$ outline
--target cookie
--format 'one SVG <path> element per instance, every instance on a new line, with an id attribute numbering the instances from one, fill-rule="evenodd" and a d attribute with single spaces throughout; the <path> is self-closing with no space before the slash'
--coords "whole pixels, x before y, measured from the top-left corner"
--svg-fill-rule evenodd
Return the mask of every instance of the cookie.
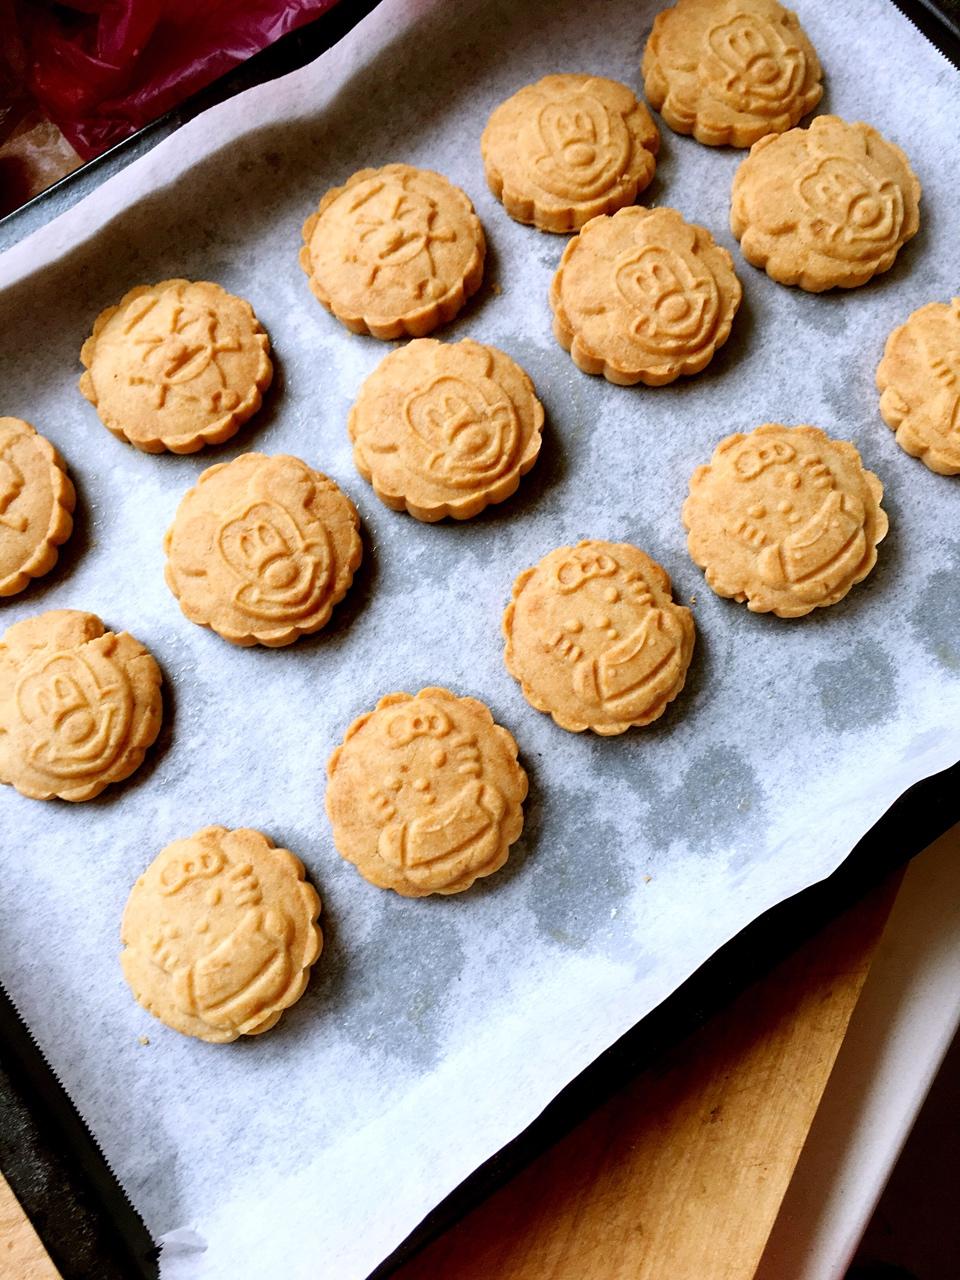
<path id="1" fill-rule="evenodd" d="M 757 142 L 737 170 L 733 181 L 730 224 L 745 258 L 780 283 L 817 293 L 833 287 L 854 288 L 891 267 L 901 246 L 918 231 L 921 188 L 902 150 L 865 122 L 850 123 L 829 115 L 816 118 L 808 129 L 793 129 L 781 135 L 770 135 Z"/>
<path id="2" fill-rule="evenodd" d="M 322 950 L 322 935 L 317 923 L 321 903 L 299 859 L 258 831 L 211 826 L 165 847 L 134 885 L 123 915 L 121 965 L 136 1000 L 150 1013 L 178 1032 L 216 1044 L 267 1031 L 305 991 L 310 969 Z"/>
<path id="3" fill-rule="evenodd" d="M 660 565 L 632 544 L 590 540 L 553 550 L 535 566 L 519 574 L 503 618 L 506 666 L 532 707 L 550 714 L 559 727 L 575 733 L 589 729 L 605 737 L 654 722 L 683 688 L 695 641 L 695 627 L 690 609 L 672 603 L 670 578 Z"/>
<path id="4" fill-rule="evenodd" d="M 72 533 L 75 492 L 62 459 L 53 445 L 26 422 L 16 418 L 0 417 L 0 597 L 11 596 L 23 590 L 31 580 L 50 572 L 58 559 L 58 548 Z"/>
<path id="5" fill-rule="evenodd" d="M 0 779 L 30 798 L 84 801 L 97 795 L 110 784 L 126 778 L 136 770 L 159 732 L 162 715 L 160 668 L 145 647 L 130 634 L 106 631 L 103 622 L 93 614 L 74 610 L 54 610 L 11 625 L 0 642 Z"/>
<path id="6" fill-rule="evenodd" d="M 328 623 L 333 608 L 346 594 L 362 556 L 357 509 L 333 481 L 293 456 L 247 453 L 206 470 L 183 498 L 163 542 L 167 558 L 165 578 L 186 617 L 238 645 L 284 646 Z"/>
<path id="7" fill-rule="evenodd" d="M 611 79 L 580 74 L 560 74 L 546 76 L 535 84 L 525 86 L 493 111 L 481 137 L 481 149 L 488 186 L 512 218 L 551 233 L 578 230 L 591 218 L 632 204 L 653 179 L 660 135 L 648 111 L 627 86 Z"/>
<path id="8" fill-rule="evenodd" d="M 783 618 L 800 617 L 816 608 L 835 604 L 870 572 L 877 560 L 877 545 L 887 533 L 888 519 L 880 504 L 884 487 L 874 474 L 864 469 L 855 445 L 832 439 L 816 427 L 764 424 L 750 433 L 730 435 L 718 445 L 709 464 L 694 471 L 682 514 L 691 558 L 705 570 L 707 582 L 718 595 L 745 602 L 753 612 L 772 612 Z"/>
<path id="9" fill-rule="evenodd" d="M 353 332 L 386 339 L 423 336 L 454 317 L 481 284 L 485 251 L 484 233 L 467 195 L 438 174 L 399 163 L 363 170 L 354 174 L 343 186 L 329 190 L 304 225 L 300 263 L 319 302 Z"/>
<path id="10" fill-rule="evenodd" d="M 539 454 L 544 413 L 528 375 L 503 351 L 467 339 L 453 345 L 420 338 L 389 354 L 365 381 L 347 422 L 357 468 L 385 504 L 395 510 L 405 510 L 422 521 L 436 521 L 448 515 L 462 520 L 476 515 L 489 504 L 503 501 L 516 491 L 521 477 L 531 469 Z"/>
<path id="11" fill-rule="evenodd" d="M 881 392 L 880 411 L 884 420 L 896 433 L 896 441 L 907 453 L 919 458 L 933 471 L 943 475 L 960 474 L 960 297 L 955 297 L 950 304 L 930 303 L 913 312 L 904 323 L 890 334 L 876 374 L 877 389 Z"/>
<path id="12" fill-rule="evenodd" d="M 527 776 L 517 759 L 518 747 L 508 730 L 496 724 L 486 705 L 470 697 L 458 697 L 444 688 L 426 688 L 415 696 L 398 692 L 381 698 L 374 710 L 356 719 L 329 760 L 326 805 L 337 849 L 370 883 L 408 897 L 458 893 L 502 867 L 523 826 L 522 804 L 527 794 Z"/>
<path id="13" fill-rule="evenodd" d="M 103 424 L 116 436 L 149 453 L 171 452 L 185 454 L 228 439 L 256 412 L 273 377 L 268 338 L 249 303 L 212 283 L 174 279 L 131 289 L 117 305 L 101 312 L 79 356 L 86 370 L 79 381 L 80 391 L 95 406 Z"/>
<path id="14" fill-rule="evenodd" d="M 706 145 L 748 147 L 766 135 L 790 129 L 822 99 L 821 70 L 817 55 L 794 13 L 771 0 L 682 0 L 657 15 L 643 55 L 642 71 L 647 98 L 671 128 Z"/>
<path id="15" fill-rule="evenodd" d="M 656 387 L 702 370 L 727 338 L 743 293 L 730 256 L 703 227 L 687 223 L 675 209 L 630 207 L 592 220 L 566 246 L 550 289 L 554 334 L 581 370 L 624 386 L 642 382 Z"/>

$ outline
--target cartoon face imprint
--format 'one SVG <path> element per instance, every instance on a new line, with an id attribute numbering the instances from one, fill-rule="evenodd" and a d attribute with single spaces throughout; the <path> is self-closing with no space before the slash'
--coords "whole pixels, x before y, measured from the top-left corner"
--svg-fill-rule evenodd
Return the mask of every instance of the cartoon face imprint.
<path id="1" fill-rule="evenodd" d="M 842 258 L 861 258 L 865 250 L 881 252 L 895 244 L 899 238 L 904 219 L 903 195 L 898 184 L 889 179 L 878 179 L 863 165 L 847 157 L 827 155 L 814 159 L 795 181 L 795 189 L 807 213 L 811 238 L 821 246 L 826 239 L 831 255 Z"/>
<path id="2" fill-rule="evenodd" d="M 240 401 L 237 393 L 227 387 L 227 376 L 220 357 L 226 353 L 239 353 L 243 349 L 240 340 L 224 331 L 221 320 L 213 307 L 192 297 L 188 288 L 181 286 L 166 290 L 161 295 L 146 295 L 132 302 L 122 332 L 132 336 L 133 349 L 137 352 L 136 369 L 126 374 L 129 386 L 144 386 L 149 392 L 154 409 L 163 409 L 170 396 L 198 404 L 209 413 L 234 409 Z"/>
<path id="3" fill-rule="evenodd" d="M 441 375 L 407 397 L 403 407 L 403 418 L 414 444 L 413 458 L 423 474 L 460 488 L 470 488 L 485 480 L 492 480 L 504 472 L 513 460 L 519 440 L 519 425 L 514 407 L 492 380 L 485 378 L 469 381 L 457 376 Z"/>
<path id="4" fill-rule="evenodd" d="M 645 349 L 658 353 L 696 351 L 704 346 L 715 330 L 720 306 L 720 301 L 716 282 L 700 263 L 696 273 L 682 255 L 665 246 L 645 245 L 622 253 L 615 264 L 615 279 L 618 292 L 632 312 L 630 331 Z"/>
<path id="5" fill-rule="evenodd" d="M 943 324 L 919 331 L 918 345 L 925 368 L 932 374 L 935 385 L 935 392 L 929 412 L 925 416 L 930 427 L 938 434 L 945 437 L 960 436 L 960 325 L 956 319 L 949 329 Z"/>
<path id="6" fill-rule="evenodd" d="M 539 185 L 553 194 L 564 197 L 574 194 L 579 199 L 588 199 L 604 192 L 619 180 L 629 159 L 630 141 L 627 129 L 620 115 L 609 111 L 595 96 L 584 92 L 544 104 L 535 116 L 534 128 L 539 154 L 533 159 Z"/>
<path id="7" fill-rule="evenodd" d="M 782 109 L 783 101 L 799 91 L 806 75 L 806 59 L 802 49 L 787 44 L 770 24 L 756 14 L 739 13 L 728 21 L 710 27 L 706 35 L 709 56 L 700 64 L 700 75 L 708 81 L 713 92 L 736 110 L 763 115 L 774 114 Z"/>
<path id="8" fill-rule="evenodd" d="M 34 767 L 58 779 L 72 779 L 104 771 L 115 760 L 128 735 L 132 713 L 132 697 L 125 673 L 102 654 L 95 664 L 78 653 L 63 651 L 49 656 L 27 669 L 17 685 L 15 699 L 22 725 L 28 732 L 27 758 Z"/>
<path id="9" fill-rule="evenodd" d="M 353 219 L 346 256 L 367 266 L 366 286 L 374 285 L 381 270 L 415 263 L 424 276 L 421 283 L 423 289 L 437 275 L 432 246 L 437 243 L 449 243 L 457 239 L 456 230 L 443 221 L 436 201 L 393 180 L 372 179 L 359 185 L 349 206 Z"/>
<path id="10" fill-rule="evenodd" d="M 327 588 L 332 570 L 332 553 L 328 534 L 324 526 L 315 520 L 308 532 L 303 532 L 291 514 L 276 501 L 247 502 L 237 513 L 225 520 L 218 530 L 217 545 L 220 557 L 235 579 L 231 595 L 232 603 L 245 613 L 268 620 L 295 617 L 315 608 Z"/>

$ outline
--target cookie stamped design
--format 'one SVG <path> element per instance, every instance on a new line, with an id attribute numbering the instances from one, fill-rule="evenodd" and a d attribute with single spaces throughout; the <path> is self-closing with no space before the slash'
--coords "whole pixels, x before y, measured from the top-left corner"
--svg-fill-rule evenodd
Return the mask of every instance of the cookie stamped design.
<path id="1" fill-rule="evenodd" d="M 945 475 L 960 475 L 960 296 L 948 303 L 930 303 L 913 312 L 904 323 L 890 334 L 876 374 L 877 389 L 881 392 L 880 411 L 884 420 L 896 433 L 896 441 L 907 453 L 919 458 L 933 471 Z"/>
<path id="2" fill-rule="evenodd" d="M 58 558 L 58 548 L 72 533 L 75 493 L 62 459 L 52 444 L 36 432 L 31 425 L 17 418 L 0 417 L 0 597 L 13 595 L 23 590 L 31 580 L 50 572 Z"/>
<path id="3" fill-rule="evenodd" d="M 381 698 L 374 710 L 355 720 L 329 761 L 326 805 L 337 849 L 372 883 L 409 897 L 456 893 L 469 888 L 478 877 L 490 875 L 501 867 L 523 827 L 522 804 L 527 792 L 527 776 L 517 760 L 517 744 L 507 730 L 495 724 L 489 710 L 475 698 L 459 697 L 442 688 L 426 688 L 414 697 L 401 692 Z"/>

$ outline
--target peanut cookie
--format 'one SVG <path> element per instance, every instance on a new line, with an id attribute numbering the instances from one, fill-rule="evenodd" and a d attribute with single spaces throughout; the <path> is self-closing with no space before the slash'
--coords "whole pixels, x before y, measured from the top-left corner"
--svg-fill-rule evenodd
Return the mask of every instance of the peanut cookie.
<path id="1" fill-rule="evenodd" d="M 580 229 L 590 218 L 630 205 L 654 177 L 660 135 L 647 109 L 627 86 L 611 79 L 578 74 L 549 75 L 521 89 L 492 112 L 480 143 L 489 188 L 514 219 L 552 233 Z"/>
<path id="2" fill-rule="evenodd" d="M 730 224 L 746 259 L 779 282 L 816 293 L 833 287 L 854 288 L 890 268 L 901 246 L 918 231 L 921 187 L 903 152 L 867 123 L 850 123 L 829 115 L 816 118 L 809 128 L 761 138 L 740 165 L 733 180 Z"/>
<path id="3" fill-rule="evenodd" d="M 880 504 L 884 487 L 874 474 L 865 470 L 855 445 L 832 439 L 816 427 L 764 424 L 750 433 L 731 435 L 718 445 L 709 464 L 694 471 L 682 513 L 692 559 L 706 571 L 706 581 L 718 595 L 746 602 L 750 611 L 773 612 L 783 618 L 803 616 L 815 608 L 835 604 L 871 571 L 877 559 L 877 545 L 887 533 L 888 519 Z"/>
<path id="4" fill-rule="evenodd" d="M 101 312 L 79 356 L 86 369 L 79 382 L 81 392 L 96 407 L 102 422 L 113 434 L 145 452 L 193 453 L 207 444 L 227 441 L 257 410 L 272 379 L 269 340 L 249 304 L 213 283 L 175 279 L 130 290 L 118 305 Z"/>
<path id="5" fill-rule="evenodd" d="M 414 697 L 400 692 L 382 697 L 374 710 L 356 719 L 329 760 L 326 805 L 337 849 L 370 883 L 408 897 L 457 893 L 501 868 L 523 827 L 522 803 L 527 793 L 527 776 L 517 759 L 518 747 L 510 732 L 496 724 L 484 703 L 439 688 L 426 688 Z"/>
<path id="6" fill-rule="evenodd" d="M 32 579 L 44 575 L 52 569 L 58 558 L 58 546 L 68 539 L 72 531 L 75 493 L 62 459 L 53 445 L 25 422 L 16 418 L 0 417 L 0 597 L 13 595 L 24 589 Z"/>
<path id="7" fill-rule="evenodd" d="M 884 420 L 896 433 L 896 441 L 908 453 L 919 458 L 933 471 L 943 475 L 960 474 L 960 297 L 955 297 L 950 304 L 930 303 L 913 312 L 904 323 L 890 334 L 876 374 L 877 389 L 881 392 L 880 410 Z"/>
<path id="8" fill-rule="evenodd" d="M 325 626 L 334 607 L 346 594 L 362 556 L 357 509 L 334 482 L 293 456 L 244 453 L 232 461 L 208 468 L 183 498 L 163 543 L 167 558 L 165 578 L 186 617 L 238 645 L 284 646 Z"/>
<path id="9" fill-rule="evenodd" d="M 544 413 L 528 375 L 502 351 L 467 339 L 452 345 L 432 339 L 419 339 L 389 354 L 363 384 L 348 423 L 357 468 L 385 504 L 395 510 L 405 510 L 422 521 L 436 521 L 448 515 L 461 520 L 476 515 L 489 504 L 503 501 L 517 489 L 521 477 L 535 464 L 540 448 Z"/>
<path id="10" fill-rule="evenodd" d="M 20 621 L 9 628 L 0 642 L 0 779 L 30 798 L 85 801 L 99 794 L 107 786 L 135 772 L 159 732 L 162 714 L 160 669 L 150 653 L 131 634 L 107 632 L 99 617 L 76 610 L 54 610 Z"/>
<path id="11" fill-rule="evenodd" d="M 575 733 L 588 729 L 608 737 L 654 722 L 683 688 L 695 641 L 695 627 L 690 610 L 672 603 L 670 578 L 662 568 L 635 545 L 584 540 L 574 547 L 557 548 L 517 578 L 503 618 L 506 668 L 521 685 L 525 698 L 536 709 L 549 713 L 560 727 Z"/>
<path id="12" fill-rule="evenodd" d="M 603 375 L 611 382 L 627 386 L 640 382 L 655 387 L 701 371 L 728 337 L 742 295 L 730 255 L 703 227 L 687 223 L 675 209 L 630 207 L 592 220 L 567 245 L 549 291 L 556 338 L 583 372 Z"/>
<path id="13" fill-rule="evenodd" d="M 452 319 L 481 284 L 486 240 L 467 194 L 438 174 L 399 163 L 357 172 L 343 186 L 329 190 L 304 225 L 300 263 L 318 300 L 351 331 L 387 340 L 404 336 L 420 337 Z"/>
<path id="14" fill-rule="evenodd" d="M 651 104 L 675 132 L 692 135 L 702 144 L 748 147 L 767 134 L 785 132 L 816 105 L 822 96 L 821 71 L 817 56 L 796 15 L 772 0 L 682 0 L 657 15 L 643 56 L 644 89 Z"/>
<path id="15" fill-rule="evenodd" d="M 305 877 L 301 860 L 256 830 L 210 826 L 163 849 L 133 887 L 123 915 L 121 965 L 135 997 L 144 1008 L 174 1030 L 216 1044 L 267 1031 L 304 992 L 311 967 L 321 952 L 320 899 Z"/>

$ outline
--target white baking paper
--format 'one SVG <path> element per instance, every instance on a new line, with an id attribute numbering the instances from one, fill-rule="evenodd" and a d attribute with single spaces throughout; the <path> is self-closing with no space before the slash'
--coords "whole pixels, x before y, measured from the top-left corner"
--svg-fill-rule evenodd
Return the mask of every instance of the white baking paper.
<path id="1" fill-rule="evenodd" d="M 827 70 L 823 110 L 870 121 L 906 149 L 924 187 L 921 230 L 887 274 L 859 290 L 816 296 L 779 286 L 744 262 L 727 228 L 729 185 L 742 153 L 704 148 L 665 129 L 656 179 L 643 202 L 674 205 L 732 249 L 745 293 L 731 339 L 703 374 L 662 389 L 618 388 L 579 373 L 551 336 L 547 289 L 565 241 L 513 223 L 486 190 L 477 141 L 489 110 L 519 86 L 553 70 L 592 71 L 639 85 L 639 62 L 655 7 L 635 0 L 387 0 L 338 47 L 305 69 L 212 109 L 0 260 L 0 412 L 28 418 L 63 450 L 80 491 L 78 529 L 55 573 L 2 606 L 4 623 L 53 607 L 87 608 L 147 643 L 166 673 L 166 722 L 158 745 L 132 780 L 79 807 L 2 795 L 0 975 L 153 1233 L 180 1233 L 164 1264 L 167 1277 L 355 1280 L 366 1275 L 452 1187 L 529 1123 L 557 1091 L 763 909 L 830 873 L 905 787 L 960 758 L 960 480 L 938 477 L 899 450 L 879 416 L 873 376 L 887 333 L 918 305 L 958 292 L 960 81 L 950 66 L 886 0 L 804 3 L 802 18 Z M 490 239 L 486 285 L 444 336 L 495 342 L 528 368 L 548 409 L 543 454 L 514 499 L 468 523 L 426 526 L 382 506 L 353 468 L 344 419 L 361 383 L 389 346 L 351 335 L 317 305 L 297 264 L 300 226 L 323 192 L 359 167 L 400 160 L 441 170 L 473 197 Z M 306 995 L 268 1036 L 212 1047 L 165 1030 L 133 1002 L 117 963 L 119 919 L 132 881 L 163 845 L 208 823 L 257 826 L 302 856 L 325 901 L 326 948 Z M 324 763 L 349 722 L 387 692 L 439 683 L 484 699 L 518 739 L 531 784 L 524 834 L 503 871 L 456 899 L 408 901 L 369 886 L 335 853 L 323 809 Z M 689 475 L 723 435 L 767 421 L 811 422 L 855 443 L 886 485 L 891 527 L 874 573 L 839 605 L 794 622 L 759 616 L 713 595 L 688 557 L 679 514 Z M 238 650 L 185 620 L 164 584 L 161 539 L 182 494 L 204 467 L 250 449 L 299 454 L 339 481 L 362 510 L 367 558 L 352 591 L 324 633 L 282 651 Z M 501 662 L 500 616 L 516 574 L 551 548 L 587 536 L 635 541 L 669 569 L 681 600 L 694 600 L 699 640 L 687 689 L 658 724 L 613 740 L 567 734 L 529 707 Z M 215 280 L 250 300 L 274 341 L 278 375 L 264 410 L 228 446 L 191 457 L 144 456 L 108 435 L 76 388 L 79 348 L 99 310 L 136 284 L 173 276 Z"/>

